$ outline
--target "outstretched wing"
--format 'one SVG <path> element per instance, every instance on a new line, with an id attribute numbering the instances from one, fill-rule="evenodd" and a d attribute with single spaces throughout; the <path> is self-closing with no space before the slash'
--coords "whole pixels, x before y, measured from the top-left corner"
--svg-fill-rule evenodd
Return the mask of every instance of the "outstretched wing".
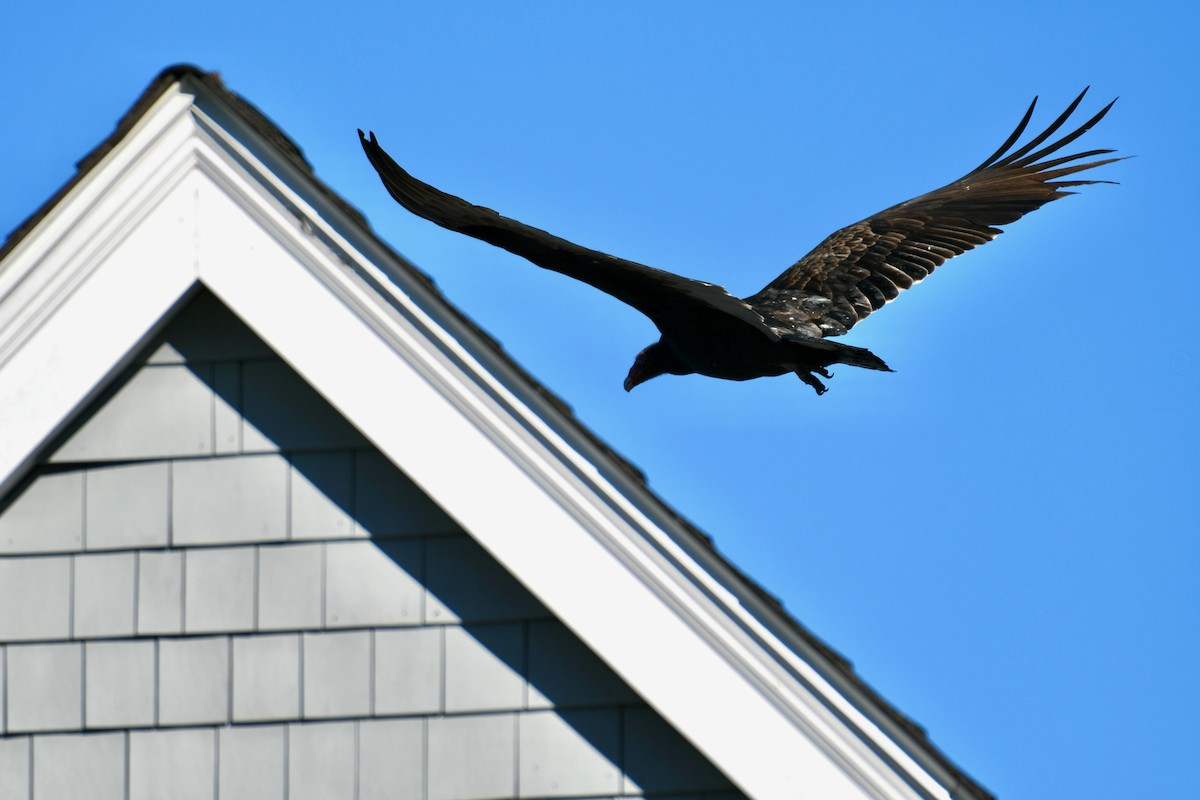
<path id="1" fill-rule="evenodd" d="M 1112 106 L 1111 102 L 1079 128 L 1039 150 L 1034 150 L 1058 131 L 1077 108 L 1086 93 L 1086 88 L 1044 132 L 1010 153 L 1030 121 L 1037 101 L 1036 97 L 1016 129 L 993 155 L 965 176 L 941 188 L 895 206 L 835 232 L 747 302 L 776 325 L 822 336 L 840 335 L 951 258 L 987 242 L 1001 233 L 997 226 L 1006 225 L 1049 202 L 1073 193 L 1067 188 L 1106 181 L 1067 179 L 1073 174 L 1121 159 L 1115 157 L 1078 163 L 1113 150 L 1094 150 L 1046 159 L 1081 136 L 1101 120 Z"/>
<path id="2" fill-rule="evenodd" d="M 734 297 L 721 287 L 615 257 L 583 247 L 480 206 L 474 205 L 413 178 L 386 153 L 372 132 L 369 139 L 359 130 L 360 140 L 367 156 L 393 198 L 406 209 L 447 229 L 471 236 L 523 257 L 539 266 L 582 281 L 615 297 L 647 315 L 660 329 L 706 321 L 719 326 L 737 320 L 755 327 L 774 340 L 779 338 L 745 302 Z"/>

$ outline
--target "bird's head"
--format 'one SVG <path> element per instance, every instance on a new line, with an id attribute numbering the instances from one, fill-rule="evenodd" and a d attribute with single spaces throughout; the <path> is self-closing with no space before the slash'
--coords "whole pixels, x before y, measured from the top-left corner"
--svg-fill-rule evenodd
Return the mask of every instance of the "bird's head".
<path id="1" fill-rule="evenodd" d="M 624 389 L 628 392 L 636 386 L 650 379 L 671 371 L 669 367 L 669 351 L 659 342 L 647 347 L 639 352 L 624 382 Z"/>

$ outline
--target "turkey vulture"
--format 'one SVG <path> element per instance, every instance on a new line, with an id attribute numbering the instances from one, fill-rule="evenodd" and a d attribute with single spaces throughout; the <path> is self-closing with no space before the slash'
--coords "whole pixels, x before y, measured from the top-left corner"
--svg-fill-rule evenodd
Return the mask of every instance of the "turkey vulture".
<path id="1" fill-rule="evenodd" d="M 994 154 L 961 179 L 836 231 L 759 292 L 742 300 L 731 296 L 724 288 L 590 250 L 436 189 L 410 176 L 381 147 L 372 131 L 369 139 L 358 131 L 364 151 L 392 197 L 411 212 L 448 229 L 472 236 L 604 291 L 647 315 L 662 337 L 639 353 L 623 385 L 626 390 L 660 374 L 698 374 L 739 381 L 792 372 L 822 395 L 827 389 L 817 376 L 832 377 L 826 368 L 835 363 L 886 371 L 891 369 L 869 350 L 826 340 L 841 334 L 922 279 L 947 260 L 994 238 L 1004 226 L 1049 202 L 1070 194 L 1068 187 L 1105 182 L 1064 178 L 1120 159 L 1112 157 L 1078 163 L 1113 150 L 1093 150 L 1049 158 L 1101 121 L 1115 100 L 1074 131 L 1046 146 L 1036 149 L 1060 129 L 1082 101 L 1086 88 L 1044 132 L 1014 150 L 1034 111 L 1036 97 L 1013 133 Z"/>

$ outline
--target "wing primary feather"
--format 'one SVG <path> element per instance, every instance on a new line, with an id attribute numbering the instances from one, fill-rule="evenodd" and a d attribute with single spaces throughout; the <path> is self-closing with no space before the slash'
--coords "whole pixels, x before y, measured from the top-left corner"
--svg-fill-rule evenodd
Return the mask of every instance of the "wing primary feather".
<path id="1" fill-rule="evenodd" d="M 1053 186 L 1066 185 L 1115 184 L 1115 181 L 1091 179 L 1067 182 L 1058 182 L 1053 179 L 1123 160 L 1128 157 L 1106 159 L 1082 164 L 1076 164 L 1056 170 L 1043 171 L 1039 170 L 1038 174 L 1040 179 Z"/>
<path id="2" fill-rule="evenodd" d="M 1059 130 L 1076 109 L 1089 89 L 1085 88 L 1050 126 L 1016 151 L 1008 155 L 991 166 L 1002 167 L 1016 162 Z M 1066 138 L 1048 148 L 1044 152 L 1049 152 L 1069 142 L 1072 138 Z M 1035 161 L 1038 156 L 1032 156 L 1026 163 Z M 1077 132 L 1074 136 L 1081 134 L 1086 127 Z"/>
<path id="3" fill-rule="evenodd" d="M 1115 98 L 1094 116 L 1073 132 L 1039 151 L 1025 157 L 1018 162 L 1013 162 L 1014 166 L 1022 167 L 1031 165 L 1039 159 L 1071 143 L 1088 131 L 1104 117 L 1116 102 Z"/>
<path id="4" fill-rule="evenodd" d="M 999 158 L 1013 145 L 1017 142 L 1027 127 L 1031 119 L 1039 98 L 1035 95 L 1023 117 L 1015 129 L 998 149 L 968 174 L 976 173 L 991 165 L 995 160 Z"/>
<path id="5" fill-rule="evenodd" d="M 1096 149 L 1041 162 L 1037 165 L 1039 169 L 1039 173 L 1043 173 L 1047 170 L 1069 162 L 1076 161 L 1098 155 L 1102 155 L 1111 153 L 1116 151 L 1109 149 Z M 1123 160 L 1123 158 L 1115 158 L 1102 161 L 1093 162 L 1079 167 L 1081 170 L 1115 161 Z"/>

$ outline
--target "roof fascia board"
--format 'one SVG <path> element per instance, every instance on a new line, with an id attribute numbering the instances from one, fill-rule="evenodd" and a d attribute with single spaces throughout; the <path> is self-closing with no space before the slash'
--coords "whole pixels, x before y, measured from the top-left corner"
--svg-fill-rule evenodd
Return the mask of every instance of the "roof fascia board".
<path id="1" fill-rule="evenodd" d="M 6 259 L 0 274 L 0 409 L 0 493 L 22 478 L 42 449 L 70 419 L 74 411 L 101 391 L 105 382 L 131 358 L 139 343 L 153 335 L 165 315 L 194 283 L 195 191 L 189 183 L 187 99 L 163 97 L 156 106 L 160 113 L 147 116 L 111 154 L 103 168 L 83 177 Z"/>
<path id="2" fill-rule="evenodd" d="M 190 107 L 189 97 L 165 93 L 154 105 L 151 111 L 137 123 L 118 147 L 105 156 L 105 170 L 93 169 L 80 176 L 63 199 L 48 211 L 38 224 L 38 236 L 25 236 L 7 256 L 0 274 L 0 341 L 7 340 L 13 316 L 26 312 L 45 284 L 54 282 L 73 261 L 96 251 L 96 238 L 104 236 L 114 213 L 122 213 L 130 204 L 127 192 L 150 192 L 162 188 L 164 181 L 148 175 L 147 171 L 159 172 L 179 166 L 162 159 L 161 151 L 180 152 L 180 146 L 190 135 L 191 126 L 184 121 Z"/>
<path id="3" fill-rule="evenodd" d="M 153 336 L 165 316 L 195 283 L 190 226 L 195 198 L 185 180 L 121 239 L 102 260 L 72 284 L 48 299 L 37 320 L 16 333 L 21 341 L 7 350 L 0 372 L 0 486 L 0 494 L 20 480 L 44 447 L 70 421 L 75 411 L 99 393 L 110 378 L 123 369 L 142 343 Z"/>

